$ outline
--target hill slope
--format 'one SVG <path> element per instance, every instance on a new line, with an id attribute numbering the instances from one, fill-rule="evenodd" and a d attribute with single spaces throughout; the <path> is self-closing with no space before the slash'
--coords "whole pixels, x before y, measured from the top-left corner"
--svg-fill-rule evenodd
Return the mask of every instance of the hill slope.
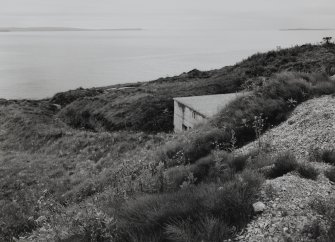
<path id="1" fill-rule="evenodd" d="M 321 95 L 335 93 L 335 84 L 326 74 L 286 73 L 273 75 L 275 71 L 296 69 L 307 71 L 320 71 L 334 60 L 334 45 L 306 45 L 300 47 L 255 55 L 235 66 L 207 72 L 194 70 L 177 77 L 165 78 L 150 82 L 102 88 L 80 89 L 58 94 L 52 100 L 0 100 L 0 240 L 7 241 L 14 237 L 24 236 L 23 241 L 76 241 L 166 241 L 174 241 L 184 237 L 191 241 L 220 241 L 235 237 L 254 216 L 252 205 L 259 197 L 259 188 L 267 174 L 256 164 L 258 158 L 252 152 L 241 156 L 236 156 L 227 152 L 255 139 L 254 116 L 265 115 L 269 125 L 278 125 L 290 115 L 296 104 Z M 170 131 L 172 123 L 172 96 L 182 96 L 235 91 L 250 86 L 254 93 L 249 96 L 232 103 L 204 126 L 181 134 L 151 134 L 147 132 Z M 296 138 L 300 136 L 299 129 L 308 130 L 309 125 L 322 133 L 327 126 L 320 126 L 311 119 L 305 125 L 299 118 L 305 118 L 315 111 L 295 117 L 295 111 L 289 122 L 294 129 L 281 127 Z M 274 153 L 285 149 L 287 134 L 281 136 L 278 129 L 278 136 L 285 141 L 276 143 L 267 149 Z M 303 181 L 305 187 L 312 183 L 309 192 L 323 180 L 327 190 L 320 188 L 321 196 L 328 191 L 328 180 L 321 175 L 316 183 Z M 288 196 L 300 192 L 293 190 L 286 195 L 282 193 L 282 202 L 289 207 Z M 330 109 L 334 101 L 330 96 L 320 102 Z M 293 176 L 292 183 L 301 181 L 293 174 L 269 181 L 274 182 Z M 263 202 L 267 203 L 267 189 L 263 188 Z M 315 114 L 317 120 L 323 120 L 322 112 Z M 248 234 L 253 233 L 254 227 L 250 222 Z M 274 161 L 272 153 L 268 153 L 266 159 Z M 328 112 L 329 122 L 333 119 L 333 111 Z M 321 169 L 327 169 L 326 165 L 314 165 Z M 300 193 L 299 202 L 305 193 Z M 297 141 L 292 137 L 291 145 Z"/>
<path id="2" fill-rule="evenodd" d="M 295 154 L 299 161 L 305 161 L 309 159 L 309 154 L 314 148 L 327 149 L 331 149 L 335 143 L 335 100 L 334 96 L 323 96 L 323 97 L 311 99 L 297 106 L 289 118 L 279 126 L 274 128 L 262 135 L 261 142 L 267 145 L 267 149 L 271 152 L 275 152 L 276 153 L 286 151 L 290 151 Z M 245 152 L 254 149 L 258 146 L 258 142 L 256 141 L 247 145 L 241 149 Z"/>
<path id="3" fill-rule="evenodd" d="M 335 62 L 335 45 L 306 45 L 254 55 L 233 66 L 225 67 L 218 70 L 203 72 L 195 70 L 174 77 L 162 78 L 154 81 L 125 85 L 87 90 L 81 89 L 56 95 L 50 102 L 60 104 L 64 107 L 59 115 L 62 120 L 74 127 L 81 127 L 93 130 L 132 130 L 154 132 L 169 131 L 173 130 L 173 97 L 227 93 L 239 91 L 248 85 L 250 81 L 265 80 L 275 73 L 285 71 L 310 72 L 320 72 L 327 70 L 329 75 L 334 73 L 332 66 Z M 64 102 L 64 97 L 67 97 L 68 102 Z"/>
<path id="4" fill-rule="evenodd" d="M 313 206 L 316 201 L 326 202 L 335 198 L 335 185 L 322 174 L 332 166 L 325 164 L 326 163 L 311 162 L 310 156 L 313 155 L 313 148 L 317 148 L 323 150 L 334 149 L 335 139 L 335 96 L 324 96 L 304 102 L 294 110 L 289 119 L 277 127 L 267 132 L 261 137 L 261 141 L 267 146 L 267 151 L 273 154 L 289 151 L 295 154 L 300 163 L 308 163 L 315 167 L 321 173 L 316 181 L 300 177 L 296 172 L 294 172 L 272 180 L 267 180 L 262 188 L 261 195 L 261 199 L 267 207 L 264 213 L 254 219 L 247 227 L 245 232 L 238 237 L 239 241 L 316 241 L 317 237 L 323 235 L 321 230 L 319 235 L 312 234 L 313 230 L 313 224 L 319 223 L 321 228 L 329 222 L 326 215 L 319 214 Z M 258 142 L 256 141 L 240 149 L 241 152 L 246 152 L 258 147 Z"/>

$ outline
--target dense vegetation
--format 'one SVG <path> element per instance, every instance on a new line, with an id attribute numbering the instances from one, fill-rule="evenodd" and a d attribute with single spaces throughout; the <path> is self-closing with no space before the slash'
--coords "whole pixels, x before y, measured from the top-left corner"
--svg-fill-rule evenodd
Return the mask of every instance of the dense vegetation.
<path id="1" fill-rule="evenodd" d="M 214 148 L 229 149 L 232 139 L 235 139 L 234 146 L 239 147 L 257 138 L 267 129 L 285 120 L 296 105 L 311 98 L 322 95 L 335 93 L 335 81 L 329 79 L 326 75 L 321 74 L 283 73 L 272 77 L 266 82 L 259 85 L 252 85 L 253 94 L 241 98 L 231 103 L 221 112 L 217 115 L 206 125 L 200 128 L 200 130 L 190 135 L 187 141 L 179 142 L 165 150 L 165 155 L 162 156 L 162 162 L 167 157 L 171 158 L 177 156 L 184 163 L 192 163 L 200 158 L 209 154 Z"/>
<path id="2" fill-rule="evenodd" d="M 291 154 L 282 154 L 275 156 L 266 153 L 260 135 L 267 129 L 282 122 L 299 103 L 319 95 L 335 93 L 335 84 L 325 73 L 306 74 L 291 72 L 274 74 L 279 71 L 320 71 L 335 59 L 334 45 L 304 46 L 255 55 L 234 66 L 208 72 L 193 71 L 174 78 L 167 78 L 136 85 L 127 89 L 81 89 L 56 95 L 53 99 L 36 101 L 0 101 L 0 240 L 9 241 L 22 235 L 25 241 L 220 241 L 234 237 L 250 220 L 254 214 L 252 204 L 257 200 L 259 189 L 265 177 L 274 178 L 295 170 L 305 178 L 315 179 L 317 173 L 312 167 L 299 165 Z M 231 92 L 249 88 L 253 93 L 232 103 L 207 124 L 192 131 L 179 134 L 155 133 L 172 130 L 172 97 Z M 249 154 L 234 154 L 237 148 L 255 139 L 259 141 L 259 149 Z M 325 161 L 332 163 L 333 155 L 330 151 L 321 155 Z M 55 107 L 54 103 L 63 106 L 59 112 Z"/>

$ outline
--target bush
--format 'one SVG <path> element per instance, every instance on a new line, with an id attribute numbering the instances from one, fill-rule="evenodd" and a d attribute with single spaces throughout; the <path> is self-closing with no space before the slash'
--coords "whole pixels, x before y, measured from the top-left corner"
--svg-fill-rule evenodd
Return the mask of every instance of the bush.
<path id="1" fill-rule="evenodd" d="M 300 164 L 297 170 L 300 175 L 304 178 L 314 180 L 316 180 L 318 176 L 318 172 L 312 165 L 308 164 Z"/>
<path id="2" fill-rule="evenodd" d="M 212 148 L 210 143 L 201 143 L 195 142 L 187 145 L 184 152 L 184 158 L 187 163 L 191 163 L 191 164 L 195 162 L 201 158 L 206 156 L 211 152 Z"/>
<path id="3" fill-rule="evenodd" d="M 200 182 L 205 179 L 208 175 L 211 169 L 215 166 L 215 162 L 213 157 L 210 154 L 209 156 L 199 159 L 196 163 L 190 166 L 190 170 L 194 175 L 197 180 L 197 182 Z"/>
<path id="4" fill-rule="evenodd" d="M 249 159 L 251 159 L 252 154 L 240 154 L 234 155 L 231 153 L 225 152 L 221 152 L 223 153 L 220 153 L 221 162 L 224 166 L 225 165 L 235 173 L 243 171 L 247 165 Z"/>
<path id="5" fill-rule="evenodd" d="M 86 97 L 90 97 L 99 95 L 103 93 L 103 90 L 94 88 L 88 89 L 79 88 L 77 89 L 68 91 L 55 94 L 53 98 L 49 101 L 52 103 L 58 104 L 62 106 L 65 106 L 77 100 L 78 99 Z"/>
<path id="6" fill-rule="evenodd" d="M 164 163 L 165 168 L 173 167 L 174 166 L 184 164 L 184 157 L 183 144 L 179 142 L 169 142 L 171 143 L 167 143 L 162 149 L 157 152 L 158 159 Z"/>
<path id="7" fill-rule="evenodd" d="M 167 165 L 165 167 L 170 167 L 179 164 L 192 164 L 203 157 L 209 155 L 212 149 L 217 148 L 223 149 L 228 147 L 231 137 L 231 132 L 227 132 L 221 129 L 211 128 L 208 130 L 203 130 L 200 133 L 195 135 L 190 138 L 190 142 L 186 142 L 170 143 L 165 146 L 162 150 L 158 152 L 158 158 Z"/>
<path id="8" fill-rule="evenodd" d="M 247 164 L 247 162 L 250 156 L 248 155 L 241 155 L 237 156 L 233 156 L 229 163 L 230 168 L 234 170 L 235 172 L 239 172 L 243 171 Z"/>
<path id="9" fill-rule="evenodd" d="M 275 158 L 274 166 L 271 170 L 269 174 L 269 177 L 272 178 L 276 178 L 284 175 L 290 172 L 295 170 L 298 166 L 298 164 L 294 155 L 290 153 L 286 152 L 288 153 L 281 154 L 276 157 Z"/>
<path id="10" fill-rule="evenodd" d="M 262 153 L 255 154 L 257 155 L 252 155 L 251 158 L 250 163 L 247 164 L 247 167 L 251 169 L 261 169 L 269 167 L 273 165 L 275 161 L 271 155 L 271 154 L 260 152 Z"/>
<path id="11" fill-rule="evenodd" d="M 164 173 L 164 186 L 163 191 L 174 191 L 179 189 L 181 185 L 185 182 L 192 184 L 196 184 L 206 179 L 211 168 L 214 167 L 215 163 L 212 156 L 208 156 L 198 160 L 195 164 L 189 165 L 182 165 L 174 167 L 167 169 Z"/>
<path id="12" fill-rule="evenodd" d="M 196 226 L 187 230 L 192 232 L 194 228 L 200 228 L 194 236 L 201 236 L 201 238 L 211 237 L 215 241 L 219 241 L 223 237 L 226 239 L 232 236 L 233 228 L 241 228 L 247 224 L 253 212 L 252 206 L 259 188 L 263 181 L 262 176 L 254 171 L 245 171 L 228 182 L 220 184 L 201 184 L 197 186 L 190 186 L 173 193 L 169 193 L 153 195 L 149 195 L 133 200 L 126 202 L 118 212 L 117 217 L 119 220 L 119 230 L 121 241 L 139 241 L 139 237 L 143 241 L 149 241 L 150 238 L 156 238 L 156 241 L 162 241 L 184 235 L 188 233 L 186 229 L 184 225 L 190 223 Z M 204 229 L 206 223 L 208 226 L 208 220 L 204 224 L 204 218 L 209 218 L 212 222 L 212 229 Z M 223 229 L 220 233 L 219 228 Z"/>
<path id="13" fill-rule="evenodd" d="M 191 172 L 189 166 L 184 166 L 183 165 L 179 166 L 170 168 L 164 172 L 164 180 L 163 189 L 161 190 L 168 191 L 174 191 L 179 190 L 180 187 L 184 181 L 186 181 L 187 178 Z"/>
<path id="14" fill-rule="evenodd" d="M 32 231 L 37 228 L 37 224 L 33 218 L 38 216 L 36 208 L 36 203 L 34 199 L 33 194 L 30 194 L 31 191 L 24 192 L 18 191 L 17 193 L 18 201 L 12 200 L 0 200 L 0 241 L 12 241 L 13 237 L 17 238 L 26 233 L 30 233 Z"/>
<path id="15" fill-rule="evenodd" d="M 332 168 L 328 170 L 325 172 L 325 175 L 330 181 L 335 182 L 335 168 Z"/>
<path id="16" fill-rule="evenodd" d="M 332 165 L 335 165 L 335 150 L 325 150 L 321 152 L 323 153 L 322 154 L 321 157 L 324 162 Z"/>
<path id="17" fill-rule="evenodd" d="M 309 234 L 311 238 L 315 240 L 320 241 L 319 238 L 326 233 L 320 224 L 320 221 L 317 219 L 310 224 L 305 225 L 302 232 L 307 235 Z"/>

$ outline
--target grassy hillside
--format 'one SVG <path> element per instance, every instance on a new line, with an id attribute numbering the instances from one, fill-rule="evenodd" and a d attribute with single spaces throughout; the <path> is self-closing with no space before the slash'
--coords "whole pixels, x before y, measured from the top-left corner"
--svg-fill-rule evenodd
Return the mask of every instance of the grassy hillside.
<path id="1" fill-rule="evenodd" d="M 149 135 L 144 133 L 122 132 L 108 133 L 104 132 L 96 133 L 72 129 L 57 118 L 54 107 L 46 101 L 5 101 L 0 104 L 0 221 L 1 225 L 0 232 L 0 241 L 10 241 L 13 235 L 24 234 L 39 226 L 34 220 L 46 213 L 45 208 L 37 201 L 46 195 L 61 206 L 69 206 L 80 202 L 100 192 L 110 186 L 117 190 L 120 186 L 125 187 L 124 180 L 141 170 L 148 164 L 154 160 L 154 153 L 157 147 L 169 137 L 163 134 L 155 135 Z"/>
<path id="2" fill-rule="evenodd" d="M 51 101 L 60 104 L 64 107 L 58 116 L 67 123 L 76 128 L 80 127 L 92 130 L 130 130 L 152 132 L 167 132 L 173 130 L 173 97 L 212 94 L 217 94 L 235 92 L 244 88 L 256 80 L 267 80 L 272 74 L 284 71 L 311 72 L 333 71 L 330 67 L 335 61 L 335 45 L 306 45 L 254 55 L 233 66 L 227 67 L 217 70 L 206 72 L 194 70 L 176 77 L 162 78 L 154 81 L 135 84 L 129 89 L 116 90 L 106 89 L 79 90 L 56 95 Z"/>
<path id="3" fill-rule="evenodd" d="M 192 71 L 177 77 L 160 79 L 150 82 L 133 84 L 131 88 L 123 89 L 119 86 L 105 88 L 81 89 L 58 94 L 51 100 L 30 101 L 0 100 L 0 241 L 10 241 L 21 236 L 21 241 L 199 241 L 220 241 L 234 237 L 248 224 L 255 214 L 252 206 L 259 198 L 259 192 L 265 178 L 272 178 L 296 169 L 309 174 L 309 169 L 300 166 L 291 155 L 266 154 L 262 146 L 259 150 L 237 155 L 229 153 L 250 141 L 258 139 L 265 130 L 284 121 L 299 103 L 320 95 L 335 93 L 335 83 L 326 74 L 314 73 L 287 73 L 275 74 L 276 71 L 289 70 L 301 65 L 314 71 L 319 71 L 333 61 L 333 45 L 304 46 L 256 55 L 234 66 L 207 72 Z M 157 133 L 172 130 L 172 97 L 236 91 L 243 88 L 251 89 L 253 94 L 234 102 L 207 124 L 191 131 L 179 134 Z M 292 55 L 296 57 L 287 62 L 282 60 Z M 260 77 L 258 67 L 264 69 Z"/>

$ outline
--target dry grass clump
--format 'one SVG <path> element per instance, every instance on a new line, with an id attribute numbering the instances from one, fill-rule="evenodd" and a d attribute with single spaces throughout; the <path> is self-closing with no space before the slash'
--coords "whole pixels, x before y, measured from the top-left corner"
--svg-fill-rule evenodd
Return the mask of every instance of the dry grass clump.
<path id="1" fill-rule="evenodd" d="M 271 178 L 276 178 L 284 175 L 290 172 L 295 170 L 298 166 L 298 164 L 294 155 L 288 152 L 281 154 L 274 158 L 275 159 L 274 166 L 270 171 L 268 175 Z"/>
<path id="2" fill-rule="evenodd" d="M 322 161 L 324 161 L 326 163 L 333 165 L 335 165 L 335 150 L 333 149 L 331 150 L 323 150 L 321 155 Z"/>
<path id="3" fill-rule="evenodd" d="M 214 241 L 219 241 L 223 239 L 228 239 L 235 232 L 235 228 L 241 228 L 248 222 L 252 212 L 252 204 L 255 200 L 256 194 L 263 180 L 261 175 L 255 172 L 255 171 L 245 171 L 240 175 L 236 175 L 231 181 L 224 183 L 217 183 L 201 184 L 197 186 L 188 186 L 176 192 L 153 195 L 149 195 L 133 200 L 127 202 L 122 207 L 117 216 L 120 220 L 119 227 L 121 241 L 151 241 L 152 237 L 158 241 L 162 241 L 174 238 L 176 236 L 181 238 L 186 237 L 191 241 L 194 239 L 202 239 L 210 238 Z M 193 227 L 187 228 L 183 225 L 193 223 Z M 194 228 L 200 228 L 198 231 Z"/>
<path id="4" fill-rule="evenodd" d="M 298 172 L 301 176 L 302 177 L 307 179 L 316 180 L 319 174 L 319 172 L 310 164 L 299 164 L 299 165 L 297 169 Z"/>
<path id="5" fill-rule="evenodd" d="M 332 168 L 328 169 L 326 172 L 325 170 L 325 175 L 330 181 L 335 182 L 335 168 Z"/>

